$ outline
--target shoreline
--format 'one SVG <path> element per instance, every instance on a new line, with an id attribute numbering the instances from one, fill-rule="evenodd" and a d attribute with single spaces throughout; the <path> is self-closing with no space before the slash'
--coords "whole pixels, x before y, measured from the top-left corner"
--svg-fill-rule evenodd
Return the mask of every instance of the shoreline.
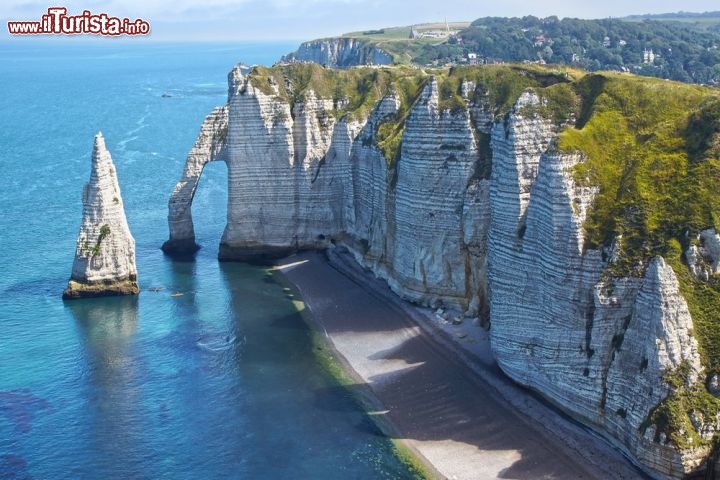
<path id="1" fill-rule="evenodd" d="M 371 388 L 365 384 L 352 367 L 334 347 L 330 339 L 326 336 L 321 324 L 317 323 L 312 317 L 312 313 L 305 308 L 300 314 L 311 330 L 311 339 L 315 357 L 322 367 L 333 379 L 340 386 L 346 389 L 356 401 L 359 407 L 368 417 L 379 430 L 391 443 L 395 457 L 408 468 L 409 473 L 414 477 L 419 476 L 425 480 L 445 478 L 418 450 L 403 441 L 395 426 L 384 418 L 384 407 L 374 394 Z M 292 288 L 293 284 L 285 279 Z"/>
<path id="2" fill-rule="evenodd" d="M 377 425 L 395 444 L 407 449 L 417 460 L 422 471 L 438 478 L 472 479 L 481 478 L 641 478 L 645 476 L 628 459 L 597 436 L 504 376 L 492 359 L 487 331 L 466 319 L 459 324 L 448 321 L 429 309 L 409 304 L 393 293 L 386 284 L 358 265 L 350 256 L 333 249 L 327 253 L 303 252 L 277 261 L 274 269 L 299 295 L 306 308 L 302 314 L 308 324 L 324 338 L 343 376 L 349 379 L 352 389 Z"/>
<path id="3" fill-rule="evenodd" d="M 330 336 L 322 323 L 318 321 L 304 300 L 296 283 L 288 278 L 283 271 L 286 268 L 292 268 L 294 264 L 283 265 L 282 262 L 298 255 L 294 254 L 287 257 L 278 259 L 275 265 L 271 267 L 273 273 L 279 273 L 273 277 L 278 283 L 292 292 L 297 298 L 293 300 L 299 314 L 310 330 L 313 353 L 323 369 L 342 387 L 346 388 L 375 425 L 392 444 L 396 457 L 402 463 L 406 465 L 411 473 L 419 474 L 424 479 L 441 479 L 445 478 L 426 457 L 412 445 L 404 441 L 394 424 L 384 417 L 385 407 L 369 386 L 348 361 L 335 347 Z"/>

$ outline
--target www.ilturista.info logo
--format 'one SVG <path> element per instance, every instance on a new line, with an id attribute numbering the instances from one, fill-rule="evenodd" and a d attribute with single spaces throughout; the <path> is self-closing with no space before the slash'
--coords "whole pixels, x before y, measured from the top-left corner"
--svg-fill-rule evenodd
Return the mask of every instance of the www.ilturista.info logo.
<path id="1" fill-rule="evenodd" d="M 94 14 L 85 9 L 81 15 L 68 16 L 66 7 L 52 7 L 47 9 L 47 14 L 42 15 L 41 21 L 15 21 L 7 22 L 9 33 L 15 35 L 66 34 L 90 34 L 116 36 L 121 35 L 147 35 L 150 31 L 149 23 L 141 19 L 131 21 L 127 18 L 111 17 L 104 13 Z"/>

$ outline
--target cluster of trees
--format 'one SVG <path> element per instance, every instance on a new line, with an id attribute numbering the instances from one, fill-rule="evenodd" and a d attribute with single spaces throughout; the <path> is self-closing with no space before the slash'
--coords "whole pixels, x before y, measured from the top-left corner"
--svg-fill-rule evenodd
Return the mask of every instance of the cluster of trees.
<path id="1" fill-rule="evenodd" d="M 624 70 L 643 75 L 696 83 L 720 83 L 720 28 L 698 28 L 687 22 L 646 19 L 642 21 L 630 21 L 623 19 L 586 20 L 567 18 L 561 20 L 556 17 L 540 18 L 528 16 L 522 18 L 505 18 L 491 17 L 478 19 L 459 34 L 460 40 L 426 49 L 414 60 L 418 63 L 430 63 L 426 60 L 453 61 L 464 52 L 475 52 L 482 58 L 489 62 L 506 61 L 518 62 L 542 60 L 549 63 L 574 65 L 591 71 L 604 70 Z M 652 50 L 652 59 L 644 54 Z"/>
<path id="2" fill-rule="evenodd" d="M 468 48 L 458 43 L 457 38 L 451 38 L 446 42 L 439 45 L 435 45 L 427 44 L 423 46 L 413 58 L 413 62 L 420 65 L 428 65 L 434 62 L 440 64 L 453 63 L 457 63 L 461 62 L 463 58 L 466 58 Z"/>

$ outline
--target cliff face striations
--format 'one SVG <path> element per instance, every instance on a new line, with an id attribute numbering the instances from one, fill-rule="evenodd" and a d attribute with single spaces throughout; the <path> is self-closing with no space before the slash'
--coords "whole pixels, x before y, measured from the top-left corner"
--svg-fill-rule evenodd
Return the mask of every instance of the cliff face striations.
<path id="1" fill-rule="evenodd" d="M 186 178 L 197 178 L 204 161 L 223 158 L 228 164 L 228 222 L 220 246 L 220 259 L 243 260 L 341 244 L 405 299 L 435 308 L 448 307 L 490 324 L 491 345 L 499 366 L 515 380 L 536 390 L 566 412 L 598 431 L 655 477 L 679 477 L 700 467 L 712 448 L 714 432 L 720 430 L 720 399 L 711 393 L 719 375 L 713 357 L 715 323 L 698 304 L 714 287 L 709 283 L 717 263 L 716 233 L 707 228 L 715 204 L 700 191 L 693 205 L 672 203 L 671 191 L 694 174 L 714 179 L 713 163 L 690 163 L 684 151 L 690 107 L 680 107 L 669 118 L 667 109 L 652 110 L 653 98 L 663 98 L 667 84 L 646 85 L 625 77 L 579 76 L 565 72 L 515 67 L 460 68 L 431 75 L 411 68 L 334 70 L 309 65 L 288 65 L 242 75 L 239 69 L 231 71 L 226 135 L 215 111 L 204 124 L 197 144 L 208 145 L 196 159 L 191 152 L 183 179 L 172 196 L 177 199 Z M 191 218 L 175 214 L 188 209 L 192 194 L 184 194 L 181 210 L 171 204 L 170 232 L 192 232 Z M 666 163 L 656 142 L 675 146 Z M 683 168 L 683 175 L 668 175 L 669 168 Z M 680 258 L 693 258 L 689 269 Z M 222 137 L 217 146 L 207 140 Z M 692 95 L 711 95 L 694 89 Z"/>
<path id="2" fill-rule="evenodd" d="M 488 237 L 488 280 L 491 290 L 491 346 L 501 368 L 513 379 L 536 390 L 586 424 L 594 425 L 651 472 L 675 477 L 698 466 L 709 450 L 680 452 L 654 437 L 650 411 L 670 394 L 670 386 L 663 377 L 684 365 L 689 366 L 687 381 L 695 382 L 701 369 L 696 340 L 692 336 L 693 325 L 672 269 L 659 257 L 651 261 L 644 277 L 610 277 L 602 274 L 608 266 L 601 250 L 585 248 L 583 225 L 598 189 L 578 184 L 571 172 L 583 158 L 547 150 L 551 129 L 536 118 L 522 116 L 522 105 L 531 99 L 524 95 L 502 125 L 496 125 L 493 134 L 493 170 L 490 200 L 492 213 Z"/>
<path id="3" fill-rule="evenodd" d="M 128 227 L 114 165 L 105 145 L 103 135 L 99 132 L 95 137 L 92 158 L 92 163 L 90 179 L 83 189 L 83 218 L 77 240 L 76 251 L 71 276 L 67 287 L 63 294 L 63 298 L 68 299 L 103 296 L 135 294 L 139 292 L 135 259 L 135 242 Z"/>
<path id="4" fill-rule="evenodd" d="M 302 43 L 297 51 L 283 57 L 281 61 L 286 63 L 299 62 L 311 62 L 336 68 L 345 68 L 364 65 L 388 65 L 393 63 L 392 55 L 371 44 L 354 38 L 339 37 L 335 38 L 316 40 Z"/>

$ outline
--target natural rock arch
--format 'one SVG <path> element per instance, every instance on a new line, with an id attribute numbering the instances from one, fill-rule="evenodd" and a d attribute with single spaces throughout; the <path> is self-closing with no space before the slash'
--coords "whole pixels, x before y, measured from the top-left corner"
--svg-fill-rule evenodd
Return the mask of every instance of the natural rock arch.
<path id="1" fill-rule="evenodd" d="M 227 106 L 217 107 L 206 117 L 199 134 L 187 158 L 183 174 L 174 188 L 169 201 L 168 208 L 169 239 L 163 244 L 162 249 L 165 253 L 174 256 L 186 256 L 194 254 L 200 247 L 196 243 L 191 209 L 193 200 L 200 177 L 206 164 L 212 161 L 227 161 L 227 144 L 228 110 Z"/>

